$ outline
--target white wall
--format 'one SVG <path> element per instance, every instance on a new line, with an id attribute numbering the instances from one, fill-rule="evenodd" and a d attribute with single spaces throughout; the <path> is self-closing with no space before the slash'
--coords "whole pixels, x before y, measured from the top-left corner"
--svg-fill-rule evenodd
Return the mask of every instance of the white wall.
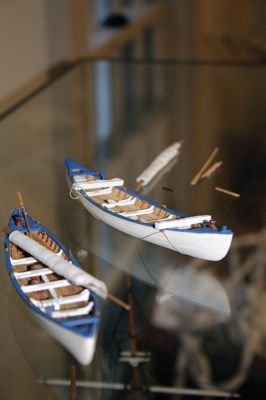
<path id="1" fill-rule="evenodd" d="M 4 99 L 39 75 L 46 71 L 51 66 L 60 61 L 68 58 L 69 51 L 68 28 L 68 1 L 64 0 L 1 0 L 0 5 L 0 52 L 1 56 L 0 67 L 0 101 Z"/>

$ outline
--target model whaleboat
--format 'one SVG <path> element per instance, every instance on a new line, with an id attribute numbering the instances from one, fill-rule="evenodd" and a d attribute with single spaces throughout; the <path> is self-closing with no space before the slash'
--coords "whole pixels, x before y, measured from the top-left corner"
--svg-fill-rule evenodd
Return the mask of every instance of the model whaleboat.
<path id="1" fill-rule="evenodd" d="M 70 159 L 65 159 L 71 197 L 78 198 L 90 213 L 110 226 L 130 235 L 184 254 L 207 260 L 217 261 L 226 256 L 231 244 L 233 232 L 225 226 L 220 228 L 216 226 L 215 222 L 210 215 L 195 216 L 191 217 L 158 204 L 126 189 L 122 179 L 116 178 L 108 180 L 104 177 Z"/>
<path id="2" fill-rule="evenodd" d="M 99 305 L 96 293 L 105 297 L 107 292 L 105 284 L 82 270 L 75 259 L 53 234 L 25 213 L 25 208 L 14 209 L 11 214 L 6 232 L 5 243 L 5 256 L 7 268 L 12 282 L 16 290 L 40 325 L 44 328 L 55 338 L 83 365 L 89 364 L 92 360 L 95 349 L 97 329 L 99 322 Z"/>

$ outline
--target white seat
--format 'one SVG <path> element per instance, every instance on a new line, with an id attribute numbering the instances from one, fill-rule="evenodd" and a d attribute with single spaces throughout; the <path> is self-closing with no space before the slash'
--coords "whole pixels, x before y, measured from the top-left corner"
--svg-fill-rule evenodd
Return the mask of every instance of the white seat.
<path id="1" fill-rule="evenodd" d="M 129 211 L 118 213 L 120 215 L 128 217 L 136 216 L 141 215 L 149 214 L 153 212 L 154 208 L 154 206 L 152 206 L 146 209 L 141 209 L 137 210 Z"/>
<path id="2" fill-rule="evenodd" d="M 171 214 L 161 219 L 150 220 L 148 221 L 144 219 L 139 219 L 143 221 L 141 222 L 147 222 L 145 223 L 153 224 L 155 222 L 169 220 L 173 219 L 173 215 Z"/>
<path id="3" fill-rule="evenodd" d="M 91 191 L 85 190 L 86 195 L 90 197 L 94 197 L 103 195 L 112 193 L 112 189 L 113 189 L 111 186 L 110 188 L 106 188 L 94 191 Z"/>
<path id="4" fill-rule="evenodd" d="M 150 221 L 151 223 L 154 222 L 158 222 L 163 221 L 172 220 L 174 216 L 171 214 L 163 218 L 154 220 L 155 221 Z"/>
<path id="5" fill-rule="evenodd" d="M 73 180 L 75 183 L 86 182 L 89 180 L 86 178 L 86 175 L 75 175 L 73 176 Z"/>
<path id="6" fill-rule="evenodd" d="M 113 178 L 115 179 L 107 180 L 103 180 L 99 179 L 99 180 L 88 181 L 73 183 L 72 188 L 76 190 L 80 190 L 81 189 L 86 190 L 95 189 L 108 188 L 112 187 L 123 186 L 124 182 L 125 181 L 119 178 Z"/>
<path id="7" fill-rule="evenodd" d="M 109 200 L 107 203 L 103 203 L 102 205 L 107 208 L 113 208 L 117 206 L 121 206 L 130 205 L 134 204 L 136 202 L 136 198 L 135 198 L 131 196 L 127 199 L 122 200 L 118 201 L 117 201 L 110 199 Z"/>
<path id="8" fill-rule="evenodd" d="M 33 264 L 37 262 L 37 260 L 35 258 L 31 257 L 25 257 L 23 258 L 16 259 L 10 258 L 11 265 L 12 264 L 14 266 Z"/>
<path id="9" fill-rule="evenodd" d="M 203 216 L 183 217 L 185 218 L 176 219 L 169 221 L 158 221 L 160 222 L 155 221 L 155 228 L 160 229 L 174 228 L 181 229 L 190 229 L 192 224 L 198 224 L 202 223 L 206 221 L 210 221 L 212 216 L 208 215 L 201 215 Z"/>
<path id="10" fill-rule="evenodd" d="M 48 268 L 41 268 L 39 269 L 34 270 L 19 272 L 14 272 L 14 275 L 16 279 L 21 279 L 34 277 L 44 275 L 52 274 L 54 272 Z"/>
<path id="11" fill-rule="evenodd" d="M 48 290 L 57 288 L 64 287 L 71 285 L 72 284 L 68 281 L 64 279 L 62 279 L 62 280 L 46 282 L 44 283 L 35 284 L 23 286 L 21 286 L 21 290 L 22 289 L 24 293 L 29 293 L 42 290 Z"/>
<path id="12" fill-rule="evenodd" d="M 88 301 L 90 293 L 89 289 L 84 289 L 83 291 L 75 295 L 66 296 L 64 297 L 60 297 L 42 300 L 39 300 L 31 299 L 32 303 L 36 306 L 42 308 L 42 309 L 50 306 L 54 306 L 56 308 L 54 309 L 59 309 L 60 306 L 65 304 L 69 304 L 79 302 Z"/>
<path id="13" fill-rule="evenodd" d="M 87 315 L 92 309 L 94 305 L 95 304 L 91 301 L 90 301 L 87 306 L 74 309 L 72 309 L 53 311 L 51 314 L 52 318 L 65 318 L 78 316 Z"/>

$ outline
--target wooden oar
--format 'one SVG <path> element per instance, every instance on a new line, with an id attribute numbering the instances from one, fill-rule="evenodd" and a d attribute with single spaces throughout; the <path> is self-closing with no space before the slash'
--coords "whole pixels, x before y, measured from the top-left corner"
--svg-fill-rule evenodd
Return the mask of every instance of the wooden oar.
<path id="1" fill-rule="evenodd" d="M 119 305 L 128 311 L 129 311 L 131 307 L 129 307 L 131 306 L 120 299 L 116 297 L 116 296 L 109 292 L 107 296 L 109 300 L 110 300 Z"/>
<path id="2" fill-rule="evenodd" d="M 17 191 L 17 194 L 20 206 L 22 210 L 24 217 L 28 232 L 30 237 L 32 237 L 32 235 L 30 230 L 29 221 L 28 223 L 27 213 L 25 208 L 23 196 L 22 196 L 21 192 Z"/>

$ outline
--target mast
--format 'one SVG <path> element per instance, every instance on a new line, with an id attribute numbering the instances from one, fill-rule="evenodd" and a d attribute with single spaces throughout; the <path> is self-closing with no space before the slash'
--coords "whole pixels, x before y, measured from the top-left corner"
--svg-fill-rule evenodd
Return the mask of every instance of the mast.
<path id="1" fill-rule="evenodd" d="M 26 210 L 24 203 L 24 200 L 21 192 L 19 191 L 17 191 L 17 194 L 20 206 L 22 210 L 23 215 L 25 220 L 26 226 L 30 237 L 32 238 L 32 236 L 29 223 L 28 220 L 28 218 Z"/>

